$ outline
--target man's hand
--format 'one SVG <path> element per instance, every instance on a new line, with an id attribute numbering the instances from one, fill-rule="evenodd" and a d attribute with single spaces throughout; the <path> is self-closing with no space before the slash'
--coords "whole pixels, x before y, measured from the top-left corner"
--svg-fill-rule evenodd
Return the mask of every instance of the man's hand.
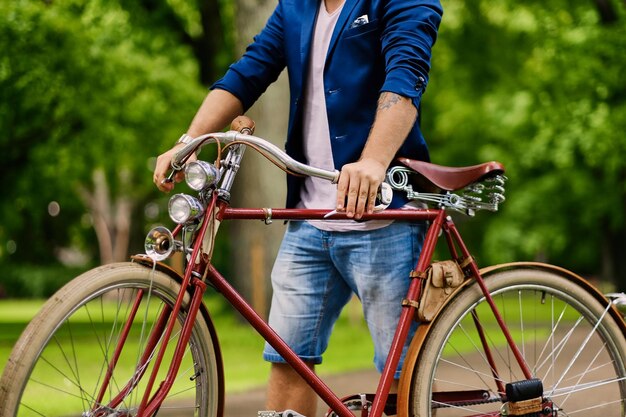
<path id="1" fill-rule="evenodd" d="M 348 218 L 360 219 L 364 213 L 373 214 L 377 192 L 380 185 L 385 180 L 386 168 L 381 162 L 371 158 L 364 158 L 354 163 L 344 165 L 341 171 L 338 183 L 337 198 L 337 202 L 336 207 L 337 211 L 345 211 Z"/>
<path id="2" fill-rule="evenodd" d="M 192 121 L 186 133 L 193 138 L 206 133 L 220 131 L 237 116 L 243 114 L 243 105 L 239 99 L 231 93 L 225 90 L 215 89 L 209 92 Z M 153 177 L 153 181 L 159 189 L 164 192 L 170 192 L 174 187 L 174 182 L 163 183 L 171 166 L 171 161 L 176 152 L 182 148 L 183 144 L 177 144 L 171 149 L 158 157 Z M 180 172 L 173 177 L 175 182 L 180 182 L 184 179 L 184 174 Z M 196 160 L 196 156 L 192 155 L 188 158 L 187 163 Z"/>
<path id="3" fill-rule="evenodd" d="M 391 92 L 383 92 L 380 96 L 375 120 L 366 144 L 358 162 L 344 165 L 341 171 L 338 184 L 336 211 L 345 211 L 348 218 L 360 219 L 364 213 L 373 214 L 378 188 L 385 178 L 387 168 L 412 128 L 417 116 L 417 109 L 410 99 Z"/>
<path id="4" fill-rule="evenodd" d="M 172 191 L 175 185 L 175 182 L 181 182 L 184 178 L 184 174 L 182 171 L 177 173 L 174 177 L 174 182 L 165 182 L 169 170 L 171 169 L 171 162 L 174 156 L 185 144 L 180 143 L 158 157 L 153 177 L 153 181 L 159 190 L 164 192 L 168 192 Z M 197 159 L 194 153 L 188 158 L 187 163 Z"/>

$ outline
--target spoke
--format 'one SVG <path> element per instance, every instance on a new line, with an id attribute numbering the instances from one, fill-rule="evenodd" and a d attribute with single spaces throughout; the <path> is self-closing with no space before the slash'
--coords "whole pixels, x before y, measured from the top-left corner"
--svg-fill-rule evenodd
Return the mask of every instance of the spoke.
<path id="1" fill-rule="evenodd" d="M 581 316 L 569 331 L 566 333 L 561 341 L 559 341 L 557 345 L 553 347 L 553 349 L 542 363 L 537 367 L 540 369 L 551 359 L 550 365 L 545 373 L 546 377 L 552 370 L 553 373 L 556 372 L 555 365 L 556 361 L 564 350 L 567 344 L 577 328 L 583 322 L 584 318 Z M 559 350 L 555 354 L 555 350 Z"/>
<path id="2" fill-rule="evenodd" d="M 32 379 L 29 381 L 31 381 L 42 386 L 50 389 L 59 393 L 65 394 L 69 396 L 83 400 L 85 399 L 84 397 L 68 391 L 57 387 L 48 383 L 45 383 L 36 379 Z"/>
<path id="3" fill-rule="evenodd" d="M 441 362 L 447 363 L 453 366 L 460 368 L 464 370 L 470 371 L 476 375 L 479 376 L 481 375 L 487 377 L 491 379 L 496 379 L 493 375 L 482 372 L 475 369 L 470 366 L 464 366 L 458 363 L 449 361 L 450 360 L 441 359 Z M 498 378 L 497 380 L 504 382 L 502 379 Z M 484 384 L 484 380 L 481 379 Z M 486 383 L 484 385 L 488 386 Z"/>
<path id="4" fill-rule="evenodd" d="M 434 381 L 444 383 L 451 386 L 461 387 L 466 389 L 473 390 L 477 390 L 479 389 L 484 391 L 485 387 L 481 385 L 472 385 L 463 383 L 458 381 L 454 381 L 446 379 L 440 378 L 435 378 Z"/>
<path id="5" fill-rule="evenodd" d="M 63 377 L 74 386 L 79 389 L 80 393 L 84 396 L 80 396 L 75 394 L 70 394 L 77 398 L 84 398 L 85 396 L 89 397 L 89 394 L 84 391 L 80 385 L 58 367 L 54 365 L 47 359 L 42 355 L 41 360 L 47 364 L 59 374 Z M 35 382 L 40 384 L 40 385 L 52 388 L 57 391 L 61 392 L 65 392 L 65 391 L 55 388 L 49 384 L 45 384 L 33 378 L 30 379 Z M 91 399 L 94 400 L 93 396 Z"/>
<path id="6" fill-rule="evenodd" d="M 505 351 L 507 357 L 505 361 L 499 349 L 496 348 L 491 337 L 488 334 L 488 337 L 492 345 L 502 360 L 503 359 L 505 364 L 510 364 L 508 365 L 509 375 L 509 380 L 514 380 L 512 367 L 511 365 L 511 356 L 510 358 L 511 350 L 507 343 Z M 503 321 L 506 323 L 507 312 L 506 308 L 507 304 L 504 300 L 504 294 L 506 293 L 501 293 L 499 297 L 501 301 L 501 305 L 500 312 Z M 503 375 L 497 374 L 501 377 Z"/>
<path id="7" fill-rule="evenodd" d="M 520 320 L 521 340 L 521 348 L 522 356 L 525 360 L 526 358 L 525 345 L 525 340 L 524 323 L 523 319 L 522 300 L 522 291 L 518 289 L 518 303 Z"/>
<path id="8" fill-rule="evenodd" d="M 589 341 L 596 332 L 597 329 L 609 310 L 612 305 L 609 303 L 600 318 L 599 317 L 594 326 L 585 339 L 565 370 L 562 374 L 560 378 L 554 386 L 552 393 L 561 382 L 572 367 L 586 346 Z"/>
<path id="9" fill-rule="evenodd" d="M 536 365 L 536 370 L 535 374 L 538 374 L 539 371 L 548 360 L 550 356 L 554 353 L 555 349 L 558 345 L 554 346 L 556 332 L 564 316 L 567 307 L 566 303 L 560 313 L 556 323 L 554 322 L 555 312 L 555 307 L 554 303 L 555 299 L 554 295 L 550 295 L 551 305 L 551 332 L 549 337 L 538 356 L 538 358 L 542 358 L 548 347 L 550 344 L 551 349 L 544 361 Z M 552 368 L 548 368 L 548 371 Z M 553 367 L 551 371 L 554 371 Z"/>
<path id="10" fill-rule="evenodd" d="M 557 389 L 552 390 L 553 394 L 548 397 L 553 398 L 564 396 L 566 395 L 568 396 L 572 393 L 580 392 L 583 391 L 611 384 L 620 382 L 626 380 L 626 377 L 618 378 L 591 382 L 579 385 L 564 387 Z"/>
<path id="11" fill-rule="evenodd" d="M 614 404 L 620 403 L 624 401 L 625 400 L 619 399 L 621 400 L 615 400 L 613 401 L 595 405 L 581 409 L 580 409 L 573 411 L 567 411 L 567 415 L 569 416 L 580 413 L 589 411 L 590 410 L 608 406 Z"/>
<path id="12" fill-rule="evenodd" d="M 575 375 L 573 375 L 569 378 L 568 378 L 564 381 L 570 381 L 579 377 L 582 375 L 584 376 L 586 371 L 587 372 L 595 372 L 600 370 L 608 366 L 611 366 L 615 363 L 611 362 L 605 362 L 605 363 L 589 369 L 585 371 Z M 578 384 L 580 381 L 579 379 Z"/>
<path id="13" fill-rule="evenodd" d="M 179 391 L 168 394 L 168 397 L 174 397 L 181 394 L 185 393 L 189 391 L 197 388 L 197 385 L 196 385 L 183 389 L 179 390 Z M 166 407 L 162 407 L 160 408 L 164 408 Z"/>
<path id="14" fill-rule="evenodd" d="M 79 389 L 84 395 L 88 395 L 83 389 L 80 379 L 78 375 L 78 366 L 76 365 L 75 354 L 76 350 L 74 346 L 73 338 L 71 336 L 71 326 L 68 319 L 65 322 L 70 333 L 70 345 L 72 348 L 75 366 L 76 369 L 73 368 L 70 359 L 66 353 L 66 350 L 61 343 L 55 334 L 52 339 L 56 345 L 64 359 L 65 364 L 66 364 L 69 371 L 72 375 L 71 376 L 61 370 L 58 366 L 54 365 L 42 355 L 42 360 L 55 370 L 66 379 Z"/>
<path id="15" fill-rule="evenodd" d="M 502 284 L 501 288 L 493 291 L 492 295 L 503 320 L 511 331 L 522 356 L 531 368 L 533 374 L 543 379 L 545 397 L 553 401 L 559 416 L 600 416 L 605 417 L 622 416 L 626 405 L 623 395 L 626 383 L 620 346 L 613 338 L 619 336 L 607 322 L 607 304 L 586 304 L 584 289 L 573 288 L 555 277 L 554 283 L 546 277 L 545 284 L 521 283 L 517 285 Z M 465 319 L 471 311 L 490 313 L 482 295 L 478 295 L 479 299 L 466 297 L 465 304 L 453 304 L 455 314 L 461 313 L 463 319 L 452 317 L 442 322 L 447 326 L 454 326 L 454 330 L 441 333 L 436 346 L 442 345 L 450 355 L 426 355 L 440 365 L 430 378 L 432 391 L 452 392 L 479 389 L 494 393 L 493 385 L 494 377 L 490 373 L 490 367 L 499 369 L 498 379 L 508 382 L 514 381 L 519 373 L 513 350 L 502 339 L 503 333 L 491 325 L 490 316 L 485 316 L 484 339 L 478 340 L 476 332 Z M 500 409 L 497 404 L 489 405 L 479 400 L 453 401 L 435 396 L 431 400 L 433 414 L 444 416 L 470 415 L 491 416 L 499 415 Z M 486 347 L 493 352 L 493 363 L 487 361 Z M 417 411 L 426 405 L 420 402 L 413 405 Z M 417 377 L 427 377 L 428 373 L 416 372 Z"/>
<path id="16" fill-rule="evenodd" d="M 505 348 L 507 353 L 507 357 L 505 358 L 501 351 L 498 347 L 497 343 L 492 339 L 491 333 L 487 332 L 486 336 L 492 348 L 492 351 L 495 351 L 498 356 L 501 360 L 503 364 L 509 364 L 507 367 L 509 371 L 509 379 L 512 380 L 521 378 L 514 378 L 514 375 L 512 367 L 510 364 L 511 363 L 510 350 L 508 343 L 505 343 Z M 501 374 L 499 371 L 498 374 L 501 380 Z M 498 334 L 498 332 L 495 333 Z"/>
<path id="17" fill-rule="evenodd" d="M 137 351 L 137 355 L 135 368 L 138 368 L 141 358 L 144 347 L 145 342 L 144 338 L 146 334 L 146 325 L 148 318 L 149 308 L 151 304 L 153 284 L 154 277 L 154 273 L 156 269 L 156 262 L 154 262 L 152 271 L 150 277 L 150 283 L 148 287 L 144 314 L 139 341 L 139 347 Z M 147 360 L 145 365 L 149 364 L 154 354 L 154 349 L 150 356 L 149 360 Z M 155 324 L 154 321 L 151 325 L 149 334 L 151 334 L 154 329 Z M 138 381 L 134 377 L 132 383 L 135 387 Z M 139 397 L 139 393 L 136 393 L 136 401 Z M 163 306 L 158 309 L 162 311 Z M 155 346 L 155 350 L 158 344 L 158 342 Z"/>
<path id="18" fill-rule="evenodd" d="M 606 345 L 606 343 L 603 343 L 600 348 L 593 358 L 589 363 L 587 367 L 584 371 L 580 373 L 575 385 L 578 386 L 581 382 L 583 378 L 587 375 L 590 370 L 590 369 L 595 362 L 599 356 L 603 351 L 603 349 Z M 562 402 L 562 404 L 565 404 L 569 398 L 571 394 L 571 392 Z M 574 378 L 577 376 L 575 375 L 572 377 Z M 572 378 L 568 378 L 568 380 L 570 379 Z"/>
<path id="19" fill-rule="evenodd" d="M 197 409 L 201 408 L 197 405 L 191 405 L 189 406 L 161 406 L 160 409 L 163 410 L 165 409 L 170 410 L 182 410 L 193 409 Z"/>
<path id="20" fill-rule="evenodd" d="M 493 375 L 490 375 L 489 374 L 489 378 L 496 378 L 492 376 L 498 374 L 492 367 L 485 355 L 484 349 L 478 347 L 474 341 L 470 336 L 466 330 L 462 323 L 459 323 L 459 327 L 467 339 L 472 345 L 474 349 L 482 358 L 484 363 L 487 364 Z M 462 358 L 464 363 L 468 366 L 464 369 L 471 369 L 475 375 L 479 375 L 479 374 L 468 361 L 466 358 L 466 355 L 462 354 L 457 350 L 455 346 L 451 344 L 451 346 L 455 351 L 458 357 Z M 483 383 L 487 386 L 489 385 L 484 379 L 480 378 Z"/>
<path id="21" fill-rule="evenodd" d="M 42 414 L 36 410 L 29 406 L 23 403 L 20 403 L 20 405 L 35 413 L 40 416 L 45 417 L 47 417 L 43 414 Z"/>
<path id="22" fill-rule="evenodd" d="M 93 332 L 98 344 L 99 349 L 102 355 L 102 361 L 96 382 L 93 389 L 93 398 L 96 398 L 96 394 L 103 381 L 104 376 L 112 365 L 110 354 L 112 350 L 111 347 L 114 342 L 116 347 L 120 337 L 118 329 L 120 313 L 122 311 L 125 297 L 120 289 L 116 289 L 114 294 L 117 301 L 115 311 L 114 320 L 110 327 L 110 332 L 103 331 L 106 333 L 101 335 L 94 321 L 88 304 L 85 304 L 84 308 L 92 326 Z M 116 375 L 114 372 L 110 377 L 108 384 L 108 388 L 109 394 L 112 399 L 113 386 L 118 392 L 120 387 L 117 381 Z M 103 326 L 106 322 L 104 315 L 104 296 L 99 296 L 97 303 L 94 299 L 94 304 L 99 303 L 100 307 L 100 322 Z M 128 312 L 130 301 L 126 301 L 126 312 Z"/>
<path id="23" fill-rule="evenodd" d="M 121 296 L 119 298 L 119 289 L 116 290 L 118 302 L 114 321 L 112 324 L 109 338 L 105 334 L 103 338 L 106 342 L 102 342 L 99 332 L 91 318 L 91 313 L 88 304 L 85 304 L 84 308 L 92 324 L 93 332 L 98 343 L 103 360 L 98 375 L 98 377 L 93 389 L 93 397 L 96 398 L 97 392 L 104 375 L 111 365 L 109 355 L 112 338 L 117 326 L 117 317 L 119 316 Z M 99 297 L 100 313 L 100 323 L 105 324 L 104 313 L 104 297 Z M 112 375 L 110 383 L 111 382 L 115 383 L 114 375 Z"/>

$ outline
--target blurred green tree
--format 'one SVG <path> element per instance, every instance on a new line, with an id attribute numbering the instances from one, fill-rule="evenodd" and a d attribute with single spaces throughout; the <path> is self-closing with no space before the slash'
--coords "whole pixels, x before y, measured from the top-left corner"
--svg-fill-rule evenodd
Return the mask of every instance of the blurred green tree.
<path id="1" fill-rule="evenodd" d="M 204 96 L 204 89 L 199 82 L 196 61 L 190 48 L 181 44 L 167 27 L 153 28 L 134 25 L 129 11 L 116 1 L 92 0 L 71 0 L 59 2 L 17 0 L 0 3 L 0 153 L 4 158 L 0 171 L 5 184 L 0 210 L 3 221 L 0 226 L 0 262 L 52 263 L 66 247 L 78 247 L 91 256 L 99 252 L 102 263 L 126 258 L 132 217 L 143 217 L 144 204 L 158 195 L 151 183 L 151 168 L 148 156 L 164 149 L 177 138 Z M 98 246 L 90 230 L 92 225 L 96 231 Z"/>
<path id="2" fill-rule="evenodd" d="M 90 260 L 98 254 L 103 262 L 125 257 L 130 235 L 142 241 L 145 223 L 159 220 L 158 212 L 167 198 L 159 195 L 152 186 L 149 156 L 166 149 L 190 121 L 208 86 L 232 60 L 235 42 L 235 3 L 227 0 L 108 0 L 70 0 L 62 1 L 17 0 L 0 3 L 0 154 L 4 159 L 0 171 L 6 187 L 0 200 L 0 263 L 55 263 L 67 247 L 80 248 Z M 443 1 L 445 13 L 435 51 L 431 80 L 425 99 L 423 124 L 435 163 L 465 165 L 492 159 L 504 161 L 510 179 L 507 189 L 508 199 L 497 216 L 479 215 L 479 220 L 463 226 L 474 238 L 470 245 L 483 264 L 523 259 L 547 260 L 590 275 L 600 275 L 626 289 L 626 265 L 620 262 L 626 255 L 626 186 L 624 154 L 626 118 L 623 50 L 626 46 L 626 2 L 615 0 Z M 268 6 L 268 2 L 241 2 L 242 11 Z M 243 14 L 238 25 L 250 25 Z M 237 44 L 246 44 L 247 33 Z"/>
<path id="3" fill-rule="evenodd" d="M 582 2 L 559 0 L 522 2 L 510 0 L 468 2 L 446 0 L 444 19 L 434 57 L 432 80 L 426 100 L 429 141 L 436 162 L 462 165 L 497 159 L 505 163 L 510 180 L 507 188 L 508 198 L 500 214 L 468 226 L 482 248 L 479 252 L 484 264 L 522 259 L 538 259 L 558 263 L 589 275 L 599 275 L 626 289 L 626 266 L 620 261 L 626 257 L 626 180 L 626 162 L 622 156 L 626 148 L 626 85 L 624 81 L 626 40 L 626 19 L 624 3 L 605 0 Z"/>

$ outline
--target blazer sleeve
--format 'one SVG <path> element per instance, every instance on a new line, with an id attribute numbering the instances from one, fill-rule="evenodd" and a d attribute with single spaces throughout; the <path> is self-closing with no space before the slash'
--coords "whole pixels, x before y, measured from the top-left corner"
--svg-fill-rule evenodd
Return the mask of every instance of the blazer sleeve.
<path id="1" fill-rule="evenodd" d="M 381 40 L 382 44 L 382 53 L 385 59 L 386 77 L 381 90 L 395 93 L 411 99 L 416 108 L 419 108 L 420 100 L 428 82 L 428 74 L 430 69 L 431 53 L 443 13 L 442 6 L 438 0 L 389 0 L 385 7 Z"/>
<path id="2" fill-rule="evenodd" d="M 253 41 L 247 48 L 243 56 L 236 62 L 231 65 L 225 75 L 211 86 L 211 89 L 222 89 L 228 91 L 237 97 L 242 103 L 246 112 L 264 92 L 268 86 L 276 80 L 286 65 L 286 61 L 284 49 L 284 35 L 283 24 L 282 1 L 280 1 L 261 32 L 254 37 Z"/>

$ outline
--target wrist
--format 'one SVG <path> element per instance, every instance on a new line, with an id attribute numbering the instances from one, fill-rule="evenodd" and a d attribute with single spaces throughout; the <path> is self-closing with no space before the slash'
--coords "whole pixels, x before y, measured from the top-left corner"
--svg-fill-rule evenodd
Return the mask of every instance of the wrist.
<path id="1" fill-rule="evenodd" d="M 385 156 L 381 155 L 372 155 L 368 153 L 363 153 L 360 158 L 359 160 L 362 161 L 370 161 L 379 165 L 385 169 L 387 168 L 390 163 Z"/>
<path id="2" fill-rule="evenodd" d="M 183 133 L 180 138 L 179 138 L 175 144 L 176 145 L 180 144 L 184 144 L 186 145 L 190 143 L 194 138 L 186 133 Z"/>

